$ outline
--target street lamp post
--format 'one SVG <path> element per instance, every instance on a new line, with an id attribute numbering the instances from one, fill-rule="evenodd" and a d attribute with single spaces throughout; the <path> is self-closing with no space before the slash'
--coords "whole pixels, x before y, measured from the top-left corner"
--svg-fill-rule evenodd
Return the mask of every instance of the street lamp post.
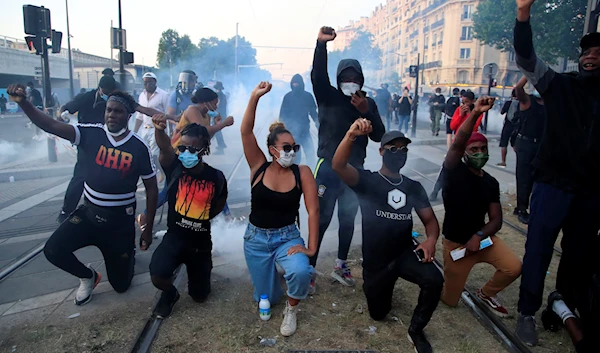
<path id="1" fill-rule="evenodd" d="M 65 0 L 66 12 L 67 37 L 68 51 L 68 61 L 69 69 L 70 91 L 70 99 L 73 99 L 74 95 L 73 67 L 72 60 L 71 43 L 70 41 L 71 37 L 70 32 L 69 19 L 68 0 Z"/>
<path id="2" fill-rule="evenodd" d="M 120 78 L 121 90 L 126 91 L 126 81 L 124 63 L 124 54 L 123 56 L 124 51 L 123 44 L 124 46 L 123 39 L 122 17 L 121 4 L 121 0 L 118 0 L 118 10 L 119 32 L 119 70 L 120 70 L 119 74 Z"/>

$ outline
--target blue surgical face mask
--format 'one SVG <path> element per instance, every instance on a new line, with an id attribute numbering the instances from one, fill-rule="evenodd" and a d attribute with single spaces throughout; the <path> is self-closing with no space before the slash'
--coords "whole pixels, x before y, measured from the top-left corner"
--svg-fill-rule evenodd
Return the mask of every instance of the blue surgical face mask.
<path id="1" fill-rule="evenodd" d="M 219 114 L 217 111 L 209 110 L 207 113 L 210 118 L 214 118 L 220 115 Z"/>
<path id="2" fill-rule="evenodd" d="M 199 164 L 200 160 L 198 156 L 198 152 L 193 154 L 188 150 L 187 150 L 182 153 L 179 154 L 178 158 L 182 163 L 182 164 L 186 169 L 190 169 L 195 167 L 195 166 Z"/>
<path id="3" fill-rule="evenodd" d="M 107 101 L 108 97 L 109 96 L 105 94 L 101 94 L 101 98 L 105 101 Z"/>

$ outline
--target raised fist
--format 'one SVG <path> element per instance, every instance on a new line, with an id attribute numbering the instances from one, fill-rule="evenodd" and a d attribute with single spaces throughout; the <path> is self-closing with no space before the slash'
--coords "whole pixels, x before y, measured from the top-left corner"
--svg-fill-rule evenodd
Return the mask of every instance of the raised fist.
<path id="1" fill-rule="evenodd" d="M 266 81 L 262 81 L 256 86 L 252 92 L 252 95 L 259 98 L 261 97 L 270 91 L 272 87 L 272 84 Z"/>
<path id="2" fill-rule="evenodd" d="M 475 108 L 479 113 L 483 113 L 489 110 L 493 107 L 495 100 L 496 99 L 488 96 L 482 96 L 477 100 L 475 104 Z"/>
<path id="3" fill-rule="evenodd" d="M 152 120 L 154 127 L 158 130 L 165 130 L 167 126 L 167 119 L 165 115 L 166 114 L 155 114 L 154 116 L 153 114 Z"/>
<path id="4" fill-rule="evenodd" d="M 13 84 L 8 86 L 7 93 L 11 98 L 13 101 L 19 104 L 25 100 L 26 100 L 26 91 L 24 86 L 19 84 Z"/>
<path id="5" fill-rule="evenodd" d="M 516 0 L 517 8 L 521 9 L 522 8 L 531 8 L 531 7 L 535 1 L 536 0 Z"/>
<path id="6" fill-rule="evenodd" d="M 333 41 L 336 37 L 337 35 L 334 28 L 325 26 L 319 30 L 318 38 L 316 39 L 320 42 L 325 43 L 329 41 Z"/>

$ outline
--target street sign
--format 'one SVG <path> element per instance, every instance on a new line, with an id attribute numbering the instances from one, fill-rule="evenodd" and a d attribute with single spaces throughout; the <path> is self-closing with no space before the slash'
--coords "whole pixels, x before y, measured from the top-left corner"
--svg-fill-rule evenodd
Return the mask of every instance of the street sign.
<path id="1" fill-rule="evenodd" d="M 418 74 L 418 66 L 416 65 L 411 65 L 409 68 L 409 76 L 412 78 L 416 78 Z"/>
<path id="2" fill-rule="evenodd" d="M 498 65 L 495 63 L 489 63 L 484 66 L 484 74 L 489 76 L 490 74 L 492 78 L 495 78 L 497 76 L 499 69 Z"/>
<path id="3" fill-rule="evenodd" d="M 34 67 L 34 79 L 40 81 L 42 80 L 42 67 Z"/>
<path id="4" fill-rule="evenodd" d="M 119 29 L 117 28 L 111 27 L 111 43 L 112 49 L 118 49 L 120 48 L 120 44 Z M 124 29 L 122 30 L 123 34 L 123 51 L 127 51 L 126 30 Z"/>

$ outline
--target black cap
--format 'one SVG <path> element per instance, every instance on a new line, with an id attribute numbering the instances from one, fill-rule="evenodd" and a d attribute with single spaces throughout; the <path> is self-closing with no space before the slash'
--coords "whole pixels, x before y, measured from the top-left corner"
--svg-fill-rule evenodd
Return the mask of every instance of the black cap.
<path id="1" fill-rule="evenodd" d="M 111 76 L 104 76 L 100 79 L 99 83 L 99 87 L 103 89 L 105 89 L 111 92 L 116 89 L 116 83 L 115 79 Z"/>
<path id="2" fill-rule="evenodd" d="M 219 81 L 218 80 L 214 86 L 215 89 L 224 90 L 224 87 L 222 82 Z"/>
<path id="3" fill-rule="evenodd" d="M 583 52 L 584 51 L 592 47 L 600 46 L 600 33 L 598 32 L 593 32 L 585 35 L 581 38 L 580 45 L 580 46 Z"/>
<path id="4" fill-rule="evenodd" d="M 113 70 L 109 68 L 107 68 L 102 71 L 102 75 L 109 76 L 114 76 L 114 74 L 115 74 Z"/>
<path id="5" fill-rule="evenodd" d="M 382 137 L 381 142 L 381 147 L 383 147 L 388 144 L 394 140 L 399 139 L 403 139 L 406 143 L 407 144 L 411 143 L 412 141 L 401 132 L 397 130 L 387 131 Z"/>

